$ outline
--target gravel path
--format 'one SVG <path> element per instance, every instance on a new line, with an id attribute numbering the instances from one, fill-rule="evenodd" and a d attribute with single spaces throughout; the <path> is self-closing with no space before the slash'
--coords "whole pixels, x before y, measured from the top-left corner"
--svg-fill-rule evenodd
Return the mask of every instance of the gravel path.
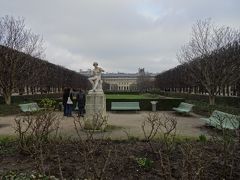
<path id="1" fill-rule="evenodd" d="M 112 139 L 127 139 L 127 134 L 132 137 L 132 136 L 136 137 L 143 138 L 143 132 L 141 127 L 143 122 L 146 118 L 149 112 L 142 111 L 137 113 L 133 112 L 117 112 L 119 113 L 112 112 L 108 112 L 108 124 L 115 126 L 118 128 L 105 133 L 105 137 L 109 137 Z M 160 115 L 163 115 L 176 118 L 177 122 L 177 134 L 185 136 L 191 136 L 196 137 L 202 134 L 206 134 L 207 136 L 207 132 L 204 126 L 204 122 L 200 121 L 200 116 L 193 114 L 187 117 L 178 115 L 173 112 L 159 111 Z M 74 118 L 70 117 L 63 117 L 61 112 L 56 112 L 61 120 L 60 131 L 64 136 L 76 136 L 73 120 L 74 122 Z M 15 116 L 9 116 L 5 117 L 0 117 L 0 135 L 15 135 L 14 128 L 14 120 Z M 149 131 L 151 127 L 146 126 L 147 131 Z"/>

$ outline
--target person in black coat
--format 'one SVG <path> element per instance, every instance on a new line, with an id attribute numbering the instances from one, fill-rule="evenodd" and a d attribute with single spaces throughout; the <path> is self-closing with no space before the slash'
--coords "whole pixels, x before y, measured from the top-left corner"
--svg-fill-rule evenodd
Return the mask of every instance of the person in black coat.
<path id="1" fill-rule="evenodd" d="M 85 110 L 85 106 L 86 98 L 85 94 L 82 89 L 80 89 L 78 94 L 77 95 L 77 99 L 79 114 L 79 116 L 84 117 Z"/>
<path id="2" fill-rule="evenodd" d="M 64 88 L 63 96 L 62 99 L 64 110 L 64 116 L 67 116 L 67 102 L 69 95 L 69 89 L 68 88 Z"/>

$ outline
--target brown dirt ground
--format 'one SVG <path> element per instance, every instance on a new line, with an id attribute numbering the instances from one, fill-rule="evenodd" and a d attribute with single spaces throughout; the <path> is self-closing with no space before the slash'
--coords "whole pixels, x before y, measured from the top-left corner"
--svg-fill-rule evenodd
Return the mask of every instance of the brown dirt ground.
<path id="1" fill-rule="evenodd" d="M 65 179 L 98 179 L 96 173 L 103 172 L 102 179 L 169 179 L 169 168 L 171 172 L 172 179 L 240 179 L 240 167 L 239 163 L 240 157 L 240 150 L 236 151 L 233 157 L 234 158 L 228 157 L 226 166 L 223 162 L 223 154 L 216 145 L 210 143 L 190 142 L 186 142 L 181 144 L 177 144 L 173 151 L 167 153 L 162 142 L 157 142 L 153 143 L 153 147 L 162 150 L 162 158 L 160 158 L 154 153 L 146 142 L 127 142 L 103 141 L 94 152 L 87 157 L 84 156 L 85 146 L 76 142 L 62 142 L 58 144 L 49 144 L 44 151 L 42 157 L 42 163 L 44 170 L 47 175 L 53 175 L 59 178 L 60 174 L 59 166 Z M 10 151 L 3 153 L 0 150 L 0 178 L 9 172 L 30 173 L 40 171 L 38 156 L 32 156 L 21 153 L 16 149 L 12 152 Z M 146 158 L 153 162 L 149 166 L 142 166 L 137 162 L 137 158 Z M 10 149 L 16 147 L 16 144 L 12 143 L 1 147 L 0 143 L 0 148 Z M 163 170 L 159 164 L 163 163 L 165 170 Z M 183 150 L 190 146 L 190 151 Z M 169 159 L 170 166 L 168 166 L 167 156 Z M 188 153 L 185 157 L 183 152 Z M 234 167 L 232 172 L 230 167 Z"/>

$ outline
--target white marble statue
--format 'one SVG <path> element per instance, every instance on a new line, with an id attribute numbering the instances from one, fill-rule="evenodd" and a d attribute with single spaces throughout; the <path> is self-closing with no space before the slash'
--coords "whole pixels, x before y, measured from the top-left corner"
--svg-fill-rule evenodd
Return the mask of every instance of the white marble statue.
<path id="1" fill-rule="evenodd" d="M 97 91 L 103 91 L 102 88 L 102 84 L 101 75 L 103 71 L 104 73 L 104 70 L 102 68 L 98 67 L 98 63 L 96 62 L 93 63 L 94 68 L 91 73 L 92 75 L 92 77 L 88 78 L 88 79 L 92 85 L 92 90 L 89 90 L 94 92 Z"/>

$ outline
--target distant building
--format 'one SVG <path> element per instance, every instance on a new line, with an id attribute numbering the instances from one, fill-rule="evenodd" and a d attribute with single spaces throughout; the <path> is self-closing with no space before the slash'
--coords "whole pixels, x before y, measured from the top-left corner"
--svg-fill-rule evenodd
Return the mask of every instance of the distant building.
<path id="1" fill-rule="evenodd" d="M 105 73 L 107 74 L 103 74 L 103 79 L 104 83 L 110 84 L 109 85 L 109 89 L 106 90 L 115 91 L 136 91 L 137 89 L 137 83 L 138 73 Z"/>
<path id="2" fill-rule="evenodd" d="M 91 69 L 85 70 L 80 69 L 79 73 L 87 77 L 90 77 L 91 75 Z"/>
<path id="3" fill-rule="evenodd" d="M 115 73 L 104 73 L 102 74 L 103 84 L 104 90 L 115 91 L 137 91 L 138 89 L 138 85 L 137 85 L 139 77 L 142 76 L 146 75 L 149 76 L 151 81 L 154 81 L 155 77 L 156 74 L 152 73 L 149 73 L 145 72 L 144 68 L 139 68 L 138 72 L 136 73 L 119 73 L 121 72 Z M 91 76 L 91 71 L 90 69 L 86 71 L 80 70 L 80 74 L 82 74 L 86 76 Z"/>

